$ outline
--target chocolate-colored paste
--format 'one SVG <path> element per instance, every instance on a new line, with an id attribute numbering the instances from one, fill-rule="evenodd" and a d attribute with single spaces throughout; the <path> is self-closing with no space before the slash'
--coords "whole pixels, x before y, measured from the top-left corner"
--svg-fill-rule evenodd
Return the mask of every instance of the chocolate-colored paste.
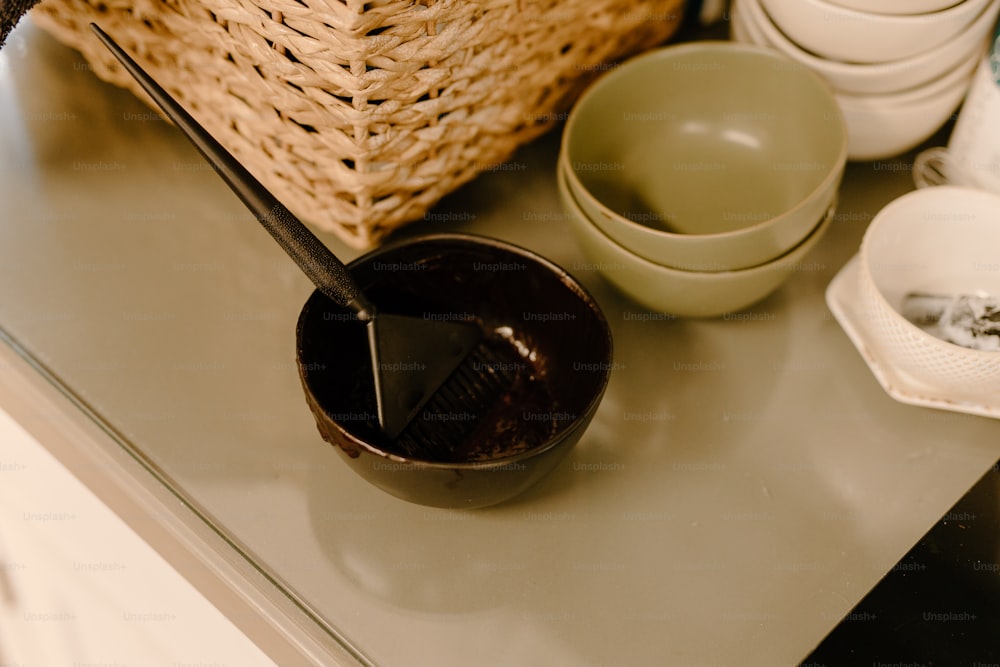
<path id="1" fill-rule="evenodd" d="M 351 268 L 358 281 L 380 312 L 413 317 L 477 323 L 483 334 L 483 343 L 489 354 L 481 356 L 474 352 L 463 369 L 484 359 L 514 370 L 505 379 L 506 391 L 491 392 L 486 405 L 465 405 L 479 390 L 466 380 L 444 384 L 461 392 L 441 391 L 427 405 L 444 404 L 438 415 L 419 411 L 407 434 L 390 443 L 379 428 L 373 376 L 365 326 L 315 292 L 300 319 L 300 351 L 306 388 L 325 413 L 321 418 L 375 448 L 419 461 L 456 462 L 486 462 L 506 459 L 556 440 L 575 426 L 606 384 L 612 342 L 604 319 L 580 288 L 549 266 L 489 242 L 454 239 L 433 239 L 389 248 Z"/>
<path id="2" fill-rule="evenodd" d="M 379 438 L 379 445 L 387 451 L 411 458 L 453 462 L 483 462 L 512 456 L 543 444 L 558 430 L 562 422 L 573 419 L 573 415 L 560 413 L 549 384 L 544 365 L 538 361 L 537 354 L 525 341 L 516 339 L 508 329 L 502 328 L 495 331 L 484 331 L 483 345 L 492 352 L 492 364 L 509 376 L 511 381 L 508 389 L 489 405 L 461 405 L 453 412 L 437 414 L 425 409 L 413 421 L 423 421 L 424 433 L 441 432 L 444 446 L 426 450 L 405 435 L 395 442 L 382 440 L 377 419 L 371 418 L 365 424 L 366 438 Z M 375 396 L 369 369 L 359 368 L 351 396 L 351 404 L 368 407 L 360 412 L 374 417 Z M 486 368 L 477 367 L 475 358 L 466 361 L 477 372 L 489 372 Z"/>

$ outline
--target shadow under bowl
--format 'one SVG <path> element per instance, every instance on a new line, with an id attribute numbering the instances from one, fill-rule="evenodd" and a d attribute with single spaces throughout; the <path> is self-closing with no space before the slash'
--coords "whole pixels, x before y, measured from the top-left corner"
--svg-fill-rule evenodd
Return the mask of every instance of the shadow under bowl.
<path id="1" fill-rule="evenodd" d="M 486 237 L 443 233 L 380 248 L 347 265 L 359 286 L 380 311 L 426 319 L 471 321 L 481 326 L 485 344 L 500 350 L 515 378 L 508 391 L 496 403 L 434 418 L 475 420 L 475 425 L 455 448 L 455 461 L 423 460 L 397 452 L 379 428 L 366 326 L 316 290 L 301 310 L 297 328 L 297 361 L 305 395 L 320 432 L 358 475 L 382 490 L 410 502 L 437 507 L 472 508 L 493 505 L 518 495 L 550 472 L 580 439 L 599 404 L 609 379 L 612 357 L 612 338 L 605 316 L 587 291 L 561 268 L 527 250 Z"/>

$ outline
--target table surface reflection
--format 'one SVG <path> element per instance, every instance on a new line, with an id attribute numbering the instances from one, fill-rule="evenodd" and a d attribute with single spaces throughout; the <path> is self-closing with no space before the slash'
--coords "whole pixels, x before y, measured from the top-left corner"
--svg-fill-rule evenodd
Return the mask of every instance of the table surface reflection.
<path id="1" fill-rule="evenodd" d="M 701 321 L 660 318 L 615 293 L 580 253 L 558 201 L 555 182 L 558 129 L 515 154 L 511 168 L 484 173 L 399 236 L 432 230 L 483 233 L 525 246 L 565 267 L 590 289 L 611 321 L 616 348 L 611 384 L 589 431 L 556 472 L 514 502 L 480 511 L 448 511 L 409 505 L 362 482 L 319 438 L 301 393 L 294 359 L 294 324 L 311 286 L 180 135 L 128 93 L 98 81 L 78 55 L 27 23 L 22 24 L 0 56 L 0 328 L 118 433 L 170 488 L 221 530 L 238 550 L 320 620 L 329 635 L 375 665 L 770 665 L 798 663 L 1000 456 L 1000 424 L 994 420 L 903 405 L 887 397 L 826 307 L 823 291 L 853 254 L 874 211 L 912 187 L 909 158 L 848 165 L 835 222 L 817 249 L 777 293 L 737 316 Z M 321 236 L 344 259 L 358 255 L 330 235 Z"/>

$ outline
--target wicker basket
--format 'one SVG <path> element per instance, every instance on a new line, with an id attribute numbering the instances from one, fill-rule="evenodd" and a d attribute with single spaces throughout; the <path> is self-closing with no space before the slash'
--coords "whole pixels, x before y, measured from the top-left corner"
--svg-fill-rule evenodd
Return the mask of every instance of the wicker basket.
<path id="1" fill-rule="evenodd" d="M 152 104 L 86 26 L 96 20 L 169 90 L 281 200 L 308 223 L 335 233 L 357 249 L 371 247 L 397 226 L 421 218 L 436 201 L 480 172 L 507 159 L 516 147 L 543 132 L 559 119 L 587 80 L 613 60 L 663 42 L 674 33 L 680 22 L 685 0 L 425 0 L 255 0 L 45 0 L 32 11 L 35 23 L 82 52 L 100 77 L 130 88 Z"/>

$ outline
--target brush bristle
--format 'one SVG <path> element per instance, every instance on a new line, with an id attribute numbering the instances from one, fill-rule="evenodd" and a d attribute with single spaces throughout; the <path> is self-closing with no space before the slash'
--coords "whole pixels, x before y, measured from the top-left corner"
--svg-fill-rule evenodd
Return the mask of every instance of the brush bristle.
<path id="1" fill-rule="evenodd" d="M 457 449 L 474 430 L 484 416 L 509 390 L 515 380 L 519 364 L 503 357 L 484 343 L 480 343 L 439 389 L 397 439 L 396 445 L 408 456 L 437 461 L 452 461 L 461 457 Z"/>

